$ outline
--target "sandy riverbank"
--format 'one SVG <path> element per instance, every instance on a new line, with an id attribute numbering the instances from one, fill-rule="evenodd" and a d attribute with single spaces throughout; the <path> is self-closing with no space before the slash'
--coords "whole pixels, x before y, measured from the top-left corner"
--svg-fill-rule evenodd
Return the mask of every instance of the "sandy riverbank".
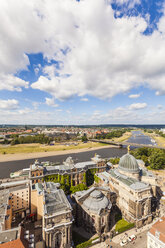
<path id="1" fill-rule="evenodd" d="M 91 148 L 87 148 L 75 149 L 59 151 L 40 152 L 28 153 L 10 154 L 6 154 L 0 155 L 0 162 L 14 161 L 19 160 L 30 159 L 34 159 L 41 158 L 47 156 L 45 157 L 60 155 L 68 154 L 73 153 L 77 153 L 89 151 L 92 151 L 100 149 L 110 148 L 117 147 L 112 145 L 107 145 L 105 146 L 95 147 Z"/>

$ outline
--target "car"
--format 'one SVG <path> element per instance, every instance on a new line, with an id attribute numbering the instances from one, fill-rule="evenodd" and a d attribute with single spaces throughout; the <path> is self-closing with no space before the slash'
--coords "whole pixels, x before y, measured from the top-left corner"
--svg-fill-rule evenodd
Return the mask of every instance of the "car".
<path id="1" fill-rule="evenodd" d="M 129 237 L 128 238 L 129 242 L 133 241 L 137 238 L 136 237 L 134 234 Z"/>
<path id="2" fill-rule="evenodd" d="M 120 242 L 120 246 L 124 246 L 129 242 L 125 239 Z"/>

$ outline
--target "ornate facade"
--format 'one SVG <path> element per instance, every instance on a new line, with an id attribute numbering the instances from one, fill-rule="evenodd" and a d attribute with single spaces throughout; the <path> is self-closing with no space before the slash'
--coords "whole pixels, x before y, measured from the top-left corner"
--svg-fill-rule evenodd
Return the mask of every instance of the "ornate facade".
<path id="1" fill-rule="evenodd" d="M 121 211 L 124 218 L 129 221 L 135 223 L 137 227 L 141 226 L 152 221 L 151 202 L 152 196 L 153 198 L 153 193 L 152 186 L 154 187 L 156 186 L 146 183 L 147 180 L 141 180 L 144 179 L 144 175 L 143 170 L 139 166 L 136 159 L 131 155 L 127 152 L 120 160 L 118 168 L 110 170 L 108 174 L 109 176 L 108 184 L 109 184 L 111 190 L 117 194 L 117 205 Z M 148 176 L 146 170 L 146 178 L 147 176 L 151 179 L 152 175 Z M 152 180 L 148 180 L 154 182 L 154 177 Z"/>
<path id="2" fill-rule="evenodd" d="M 77 226 L 83 226 L 87 232 L 93 233 L 97 233 L 99 237 L 111 230 L 111 211 L 113 207 L 116 203 L 116 198 L 115 194 L 111 192 L 108 188 L 97 188 L 93 187 L 89 189 L 90 190 L 76 192 L 76 193 L 72 195 L 73 200 L 75 203 L 74 210 L 75 222 Z"/>
<path id="3" fill-rule="evenodd" d="M 90 170 L 94 170 L 94 172 L 102 172 L 108 169 L 108 165 L 104 159 L 101 159 L 99 155 L 95 155 L 95 157 L 91 159 L 91 161 L 76 163 L 75 164 L 72 158 L 73 157 L 68 157 L 65 162 L 64 161 L 62 165 L 53 165 L 53 163 L 46 164 L 42 163 L 40 163 L 37 161 L 32 165 L 30 167 L 29 177 L 33 184 L 37 183 L 42 181 L 42 178 L 47 177 L 53 175 L 57 177 L 57 182 L 60 180 L 58 179 L 67 175 L 69 176 L 69 180 L 68 184 L 75 186 L 76 185 L 82 183 L 86 184 L 86 175 Z M 65 181 L 62 183 L 66 183 Z"/>
<path id="4" fill-rule="evenodd" d="M 72 208 L 63 191 L 63 190 L 57 188 L 58 185 L 53 183 L 48 182 L 50 183 L 45 183 L 44 187 L 43 196 L 44 205 L 43 220 L 43 238 L 45 242 L 45 247 L 48 248 L 70 248 L 72 243 L 72 224 L 73 220 L 72 213 Z"/>

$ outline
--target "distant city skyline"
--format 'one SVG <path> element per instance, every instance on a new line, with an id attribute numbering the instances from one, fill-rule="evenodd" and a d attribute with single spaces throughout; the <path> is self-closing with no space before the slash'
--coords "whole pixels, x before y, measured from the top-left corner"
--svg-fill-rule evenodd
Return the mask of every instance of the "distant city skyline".
<path id="1" fill-rule="evenodd" d="M 62 0 L 33 1 L 17 0 L 13 1 L 7 0 L 0 2 L 0 102 L 0 124 L 64 125 L 133 124 L 165 124 L 165 4 L 163 0 L 79 0 Z"/>

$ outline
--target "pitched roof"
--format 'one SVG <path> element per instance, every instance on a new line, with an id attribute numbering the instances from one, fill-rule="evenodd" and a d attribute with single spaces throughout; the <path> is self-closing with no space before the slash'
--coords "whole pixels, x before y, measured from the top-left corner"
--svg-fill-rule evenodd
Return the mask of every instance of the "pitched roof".
<path id="1" fill-rule="evenodd" d="M 21 240 L 19 239 L 12 241 L 2 244 L 0 244 L 0 248 L 25 248 L 29 246 L 24 246 Z"/>
<path id="2" fill-rule="evenodd" d="M 20 226 L 19 233 L 19 238 L 18 238 L 15 240 L 11 241 L 1 244 L 0 243 L 0 248 L 27 248 L 29 247 L 29 243 L 28 241 L 24 239 L 24 232 L 25 230 L 21 227 Z"/>
<path id="3" fill-rule="evenodd" d="M 151 228 L 149 231 L 151 234 L 157 237 L 158 237 L 158 239 L 164 243 L 165 243 L 165 216 L 163 217 L 156 222 Z"/>

